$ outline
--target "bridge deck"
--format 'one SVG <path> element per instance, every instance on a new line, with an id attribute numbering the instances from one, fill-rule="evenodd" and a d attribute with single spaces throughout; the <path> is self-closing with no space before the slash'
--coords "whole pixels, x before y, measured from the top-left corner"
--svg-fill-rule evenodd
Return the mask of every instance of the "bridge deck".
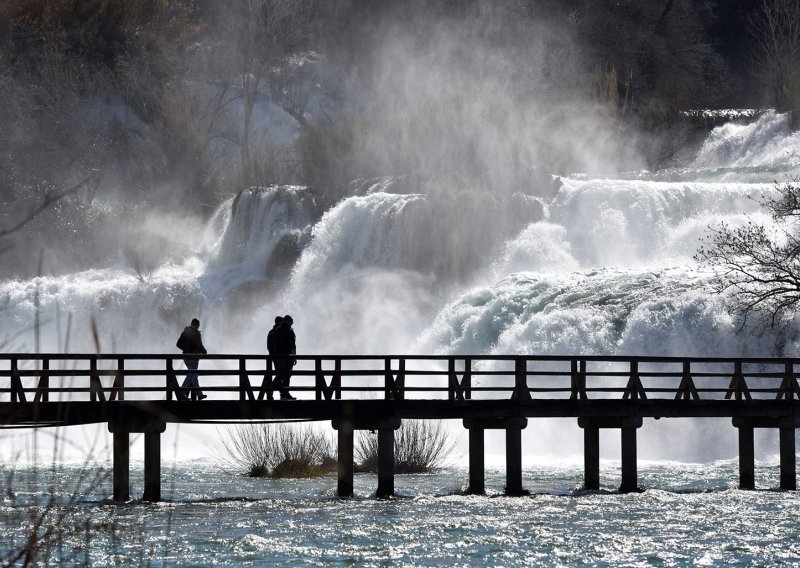
<path id="1" fill-rule="evenodd" d="M 739 433 L 740 488 L 754 488 L 754 427 L 779 429 L 781 488 L 796 489 L 795 429 L 800 426 L 800 391 L 795 372 L 799 359 L 501 356 L 299 356 L 290 387 L 299 400 L 273 400 L 274 360 L 260 355 L 201 355 L 200 385 L 211 397 L 204 401 L 186 401 L 178 380 L 187 373 L 178 355 L 33 355 L 13 354 L 0 356 L 0 428 L 57 426 L 107 422 L 114 439 L 114 499 L 129 499 L 129 433 L 144 432 L 144 500 L 160 500 L 160 436 L 168 422 L 210 422 L 264 420 L 330 420 L 338 432 L 338 496 L 353 495 L 353 430 L 378 430 L 378 496 L 393 495 L 393 436 L 402 419 L 461 419 L 469 432 L 469 493 L 484 493 L 484 429 L 502 428 L 506 431 L 506 494 L 523 495 L 521 431 L 530 417 L 577 417 L 584 434 L 585 488 L 599 489 L 599 428 L 618 428 L 621 432 L 622 491 L 637 491 L 636 430 L 646 417 L 731 417 Z"/>
<path id="2" fill-rule="evenodd" d="M 273 359 L 262 355 L 200 355 L 199 382 L 210 398 L 202 402 L 178 400 L 185 369 L 182 356 L 153 354 L 82 355 L 78 354 L 0 354 L 0 423 L 6 427 L 16 427 L 140 421 L 150 416 L 166 422 L 306 419 L 310 420 L 375 419 L 384 417 L 426 419 L 513 417 L 747 417 L 794 419 L 800 412 L 800 391 L 795 372 L 799 359 L 689 358 L 562 356 L 298 356 L 290 388 L 299 401 L 271 400 L 275 376 Z"/>

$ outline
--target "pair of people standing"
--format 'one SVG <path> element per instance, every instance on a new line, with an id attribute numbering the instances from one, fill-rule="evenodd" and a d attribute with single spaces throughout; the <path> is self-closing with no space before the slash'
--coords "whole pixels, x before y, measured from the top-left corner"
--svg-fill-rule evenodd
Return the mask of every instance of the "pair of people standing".
<path id="1" fill-rule="evenodd" d="M 288 315 L 275 317 L 275 325 L 269 332 L 267 338 L 267 349 L 274 362 L 276 375 L 275 382 L 275 388 L 279 390 L 281 400 L 296 400 L 288 391 L 293 366 L 296 364 L 296 337 L 292 327 L 294 318 Z"/>

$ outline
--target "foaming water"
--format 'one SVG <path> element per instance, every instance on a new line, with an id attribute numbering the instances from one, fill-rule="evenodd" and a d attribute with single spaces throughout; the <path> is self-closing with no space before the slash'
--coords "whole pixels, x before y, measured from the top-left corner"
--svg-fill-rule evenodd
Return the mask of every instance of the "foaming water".
<path id="1" fill-rule="evenodd" d="M 602 462 L 600 491 L 581 492 L 581 468 L 566 465 L 526 467 L 522 482 L 533 494 L 520 498 L 502 497 L 503 470 L 487 470 L 487 496 L 462 496 L 467 471 L 453 467 L 434 475 L 397 476 L 397 498 L 379 501 L 371 496 L 377 479 L 371 475 L 355 476 L 356 498 L 343 500 L 333 497 L 335 478 L 290 481 L 244 478 L 225 473 L 213 465 L 196 462 L 165 466 L 165 502 L 157 504 L 115 504 L 106 500 L 111 487 L 107 479 L 70 506 L 54 535 L 64 543 L 83 543 L 78 564 L 85 558 L 92 566 L 153 563 L 168 566 L 209 564 L 265 565 L 289 562 L 304 565 L 380 565 L 385 563 L 442 565 L 650 565 L 654 564 L 753 565 L 792 564 L 800 561 L 800 529 L 797 493 L 770 490 L 740 491 L 734 488 L 738 468 L 733 461 L 710 464 L 644 463 L 639 472 L 644 493 L 616 494 L 618 462 Z M 3 491 L 0 509 L 6 531 L 0 553 L 2 558 L 27 538 L 31 511 L 24 488 L 32 470 L 21 468 L 16 475 L 17 494 Z M 70 503 L 67 489 L 79 485 L 80 467 L 62 468 L 55 502 Z M 777 486 L 775 465 L 759 464 L 756 469 L 757 483 L 768 490 Z M 50 548 L 50 561 L 72 553 L 70 546 Z M 134 474 L 131 481 L 137 490 L 142 480 Z M 91 532 L 83 532 L 88 520 Z"/>
<path id="2" fill-rule="evenodd" d="M 489 346 L 491 353 L 548 354 L 579 353 L 592 354 L 633 354 L 663 356 L 678 353 L 688 356 L 731 356 L 796 355 L 796 345 L 782 345 L 780 353 L 774 337 L 768 334 L 760 338 L 736 333 L 735 323 L 725 310 L 725 298 L 713 292 L 709 285 L 710 274 L 692 267 L 659 269 L 607 269 L 561 274 L 517 273 L 489 286 L 471 290 L 445 307 L 422 340 L 421 350 L 439 348 L 442 353 L 474 353 Z"/>
<path id="3" fill-rule="evenodd" d="M 694 165 L 699 168 L 710 167 L 753 167 L 796 166 L 800 160 L 800 133 L 790 131 L 788 115 L 768 112 L 752 123 L 742 124 L 731 122 L 718 127 L 711 132 L 697 156 Z"/>
<path id="4" fill-rule="evenodd" d="M 697 248 L 700 238 L 713 220 L 760 212 L 760 198 L 773 192 L 773 184 L 711 183 L 600 179 L 565 179 L 560 191 L 550 209 L 550 221 L 564 227 L 573 253 L 582 266 L 653 266 L 690 260 Z M 676 228 L 687 225 L 694 226 L 692 248 L 688 250 L 681 242 L 676 242 L 674 235 Z"/>

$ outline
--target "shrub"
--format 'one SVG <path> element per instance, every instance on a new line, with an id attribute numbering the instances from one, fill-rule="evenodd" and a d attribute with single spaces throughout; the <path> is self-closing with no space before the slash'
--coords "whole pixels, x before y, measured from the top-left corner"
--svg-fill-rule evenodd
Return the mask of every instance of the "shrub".
<path id="1" fill-rule="evenodd" d="M 401 426 L 395 433 L 394 455 L 395 465 L 395 473 L 400 474 L 425 473 L 432 473 L 441 468 L 454 447 L 454 442 L 445 430 L 441 421 L 408 420 L 403 422 Z M 376 435 L 363 432 L 358 436 L 355 451 L 359 464 L 357 470 L 376 473 L 378 468 L 378 444 Z"/>
<path id="2" fill-rule="evenodd" d="M 336 459 L 333 455 L 333 442 L 330 438 L 308 426 L 277 425 L 264 423 L 241 426 L 227 434 L 224 445 L 227 455 L 221 459 L 230 469 L 251 477 L 295 478 L 318 477 L 331 471 L 330 463 L 336 464 Z"/>

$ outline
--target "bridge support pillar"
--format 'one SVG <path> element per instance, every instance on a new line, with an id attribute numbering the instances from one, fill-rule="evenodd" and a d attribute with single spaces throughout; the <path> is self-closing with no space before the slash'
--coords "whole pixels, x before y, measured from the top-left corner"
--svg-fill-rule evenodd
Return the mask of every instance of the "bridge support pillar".
<path id="1" fill-rule="evenodd" d="M 144 501 L 159 501 L 161 497 L 160 486 L 160 434 L 166 430 L 166 422 L 155 417 L 151 414 L 134 408 L 123 407 L 118 412 L 114 419 L 108 423 L 108 430 L 113 434 L 113 494 L 115 500 L 126 500 L 130 499 L 129 477 L 130 432 L 144 433 Z"/>
<path id="2" fill-rule="evenodd" d="M 338 471 L 337 494 L 340 497 L 353 497 L 354 461 L 354 432 L 352 428 L 340 427 L 338 430 Z"/>
<path id="3" fill-rule="evenodd" d="M 599 443 L 599 428 L 595 426 L 584 427 L 584 465 L 585 469 L 584 476 L 584 488 L 587 490 L 599 490 L 599 466 L 600 462 Z"/>
<path id="4" fill-rule="evenodd" d="M 780 488 L 786 490 L 797 490 L 796 471 L 796 456 L 795 427 L 779 427 L 780 466 Z"/>
<path id="5" fill-rule="evenodd" d="M 378 487 L 376 493 L 377 498 L 385 498 L 394 495 L 394 429 L 382 428 L 378 430 Z"/>
<path id="6" fill-rule="evenodd" d="M 116 432 L 112 434 L 113 438 L 113 499 L 116 501 L 128 501 L 130 497 L 129 465 L 130 461 L 130 434 L 127 432 Z"/>
<path id="7" fill-rule="evenodd" d="M 625 493 L 638 491 L 637 451 L 637 427 L 627 426 L 621 427 L 621 459 L 622 479 L 619 491 Z"/>
<path id="8" fill-rule="evenodd" d="M 599 428 L 618 428 L 621 432 L 621 458 L 622 480 L 619 491 L 624 493 L 638 491 L 637 452 L 637 429 L 641 427 L 643 423 L 642 418 L 637 416 L 623 416 L 619 417 L 578 417 L 578 424 L 584 431 L 585 489 L 599 489 Z"/>
<path id="9" fill-rule="evenodd" d="M 161 500 L 160 473 L 161 473 L 160 462 L 160 432 L 146 432 L 144 435 L 144 490 L 143 501 L 157 502 Z"/>
<path id="10" fill-rule="evenodd" d="M 469 484 L 467 489 L 467 493 L 481 495 L 485 494 L 485 429 L 476 427 L 468 429 L 469 435 Z"/>
<path id="11" fill-rule="evenodd" d="M 518 496 L 526 494 L 522 486 L 522 461 L 521 438 L 522 428 L 506 428 L 506 481 L 505 494 L 511 496 Z"/>
<path id="12" fill-rule="evenodd" d="M 747 490 L 755 489 L 754 429 L 752 425 L 743 425 L 738 426 L 739 465 L 739 488 Z"/>
<path id="13" fill-rule="evenodd" d="M 470 468 L 470 474 L 468 493 L 481 494 L 485 493 L 484 450 L 484 430 L 489 429 L 501 429 L 506 431 L 506 481 L 505 494 L 511 496 L 519 496 L 529 494 L 522 486 L 522 462 L 521 431 L 527 427 L 527 419 L 520 417 L 507 417 L 505 418 L 467 418 L 463 420 L 464 427 L 469 430 Z"/>
<path id="14" fill-rule="evenodd" d="M 737 428 L 739 441 L 739 489 L 755 489 L 754 429 L 759 428 L 779 429 L 780 470 L 780 488 L 788 490 L 796 490 L 797 486 L 796 475 L 796 451 L 795 432 L 800 426 L 800 417 L 790 416 L 768 417 L 733 417 L 732 422 L 733 426 Z"/>
<path id="15" fill-rule="evenodd" d="M 394 431 L 401 426 L 401 420 L 393 417 L 371 418 L 354 418 L 351 413 L 345 417 L 332 420 L 332 427 L 338 431 L 338 475 L 337 494 L 341 497 L 349 497 L 353 495 L 354 459 L 354 430 L 369 430 L 378 432 L 378 485 L 376 493 L 377 498 L 385 498 L 394 495 Z"/>

